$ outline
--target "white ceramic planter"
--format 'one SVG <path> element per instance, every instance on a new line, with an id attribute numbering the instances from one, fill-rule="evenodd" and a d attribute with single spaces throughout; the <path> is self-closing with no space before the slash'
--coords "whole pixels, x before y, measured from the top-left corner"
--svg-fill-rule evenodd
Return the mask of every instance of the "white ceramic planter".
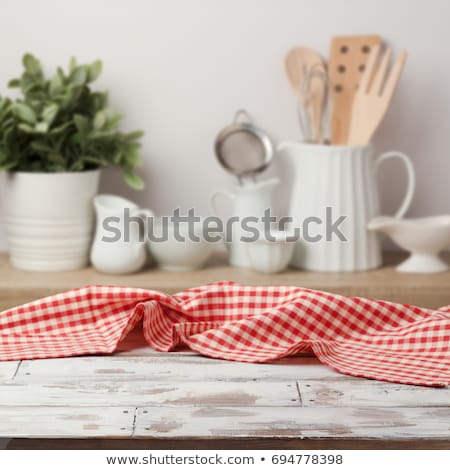
<path id="1" fill-rule="evenodd" d="M 93 231 L 94 213 L 92 201 L 97 192 L 100 170 L 84 172 L 45 173 L 19 172 L 7 174 L 5 184 L 5 222 L 11 263 L 18 269 L 37 271 L 62 271 L 78 269 L 88 265 L 89 251 Z"/>

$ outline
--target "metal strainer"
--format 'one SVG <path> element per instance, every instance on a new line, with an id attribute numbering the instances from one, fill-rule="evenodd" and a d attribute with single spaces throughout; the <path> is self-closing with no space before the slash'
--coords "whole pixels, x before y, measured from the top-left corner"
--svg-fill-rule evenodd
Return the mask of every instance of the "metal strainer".
<path id="1" fill-rule="evenodd" d="M 243 110 L 236 111 L 233 123 L 222 130 L 218 135 L 215 142 L 215 150 L 216 156 L 221 165 L 229 172 L 238 177 L 239 183 L 242 183 L 242 178 L 247 177 L 254 178 L 255 174 L 265 170 L 268 166 L 272 159 L 273 153 L 273 145 L 268 135 L 258 127 L 254 126 L 247 111 Z"/>

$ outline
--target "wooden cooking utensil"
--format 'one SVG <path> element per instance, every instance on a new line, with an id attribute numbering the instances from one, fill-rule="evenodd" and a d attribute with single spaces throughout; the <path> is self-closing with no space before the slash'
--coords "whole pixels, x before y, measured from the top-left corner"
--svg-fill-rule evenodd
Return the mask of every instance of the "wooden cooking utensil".
<path id="1" fill-rule="evenodd" d="M 299 104 L 304 110 L 308 116 L 312 135 L 308 137 L 314 142 L 322 143 L 323 138 L 322 125 L 324 105 L 326 97 L 327 85 L 327 76 L 325 63 L 319 54 L 312 49 L 303 47 L 297 47 L 290 50 L 285 59 L 285 69 L 287 77 L 292 89 L 299 100 Z"/>
<path id="2" fill-rule="evenodd" d="M 396 61 L 392 67 L 390 72 L 388 72 L 389 65 L 392 52 L 388 47 L 383 55 L 380 59 L 380 46 L 375 46 L 371 51 L 367 65 L 361 80 L 359 88 L 355 96 L 353 103 L 348 144 L 353 145 L 361 145 L 369 143 L 372 137 L 382 120 L 388 108 L 403 69 L 407 56 L 406 51 L 401 51 L 398 56 Z"/>
<path id="3" fill-rule="evenodd" d="M 366 66 L 370 51 L 372 47 L 381 43 L 381 38 L 377 35 L 366 35 L 364 36 L 348 36 L 336 37 L 332 39 L 328 69 L 328 79 L 330 88 L 331 100 L 331 144 L 344 145 L 347 143 L 353 99 Z"/>

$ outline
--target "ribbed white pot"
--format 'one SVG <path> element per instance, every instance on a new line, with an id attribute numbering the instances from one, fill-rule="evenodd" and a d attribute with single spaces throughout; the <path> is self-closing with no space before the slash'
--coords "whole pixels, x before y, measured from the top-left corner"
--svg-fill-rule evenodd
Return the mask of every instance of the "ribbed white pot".
<path id="1" fill-rule="evenodd" d="M 94 217 L 93 198 L 97 194 L 100 170 L 81 172 L 45 173 L 19 172 L 10 173 L 6 176 L 5 197 L 5 218 L 10 259 L 13 266 L 19 269 L 35 271 L 62 271 L 78 269 L 84 267 L 88 264 L 90 246 L 93 230 Z"/>
<path id="2" fill-rule="evenodd" d="M 415 184 L 414 168 L 409 158 L 401 152 L 387 152 L 375 158 L 373 146 L 347 146 L 313 145 L 294 142 L 283 142 L 278 149 L 287 153 L 291 163 L 291 173 L 294 179 L 290 210 L 295 226 L 303 228 L 302 237 L 296 244 L 292 261 L 292 266 L 315 271 L 361 271 L 376 268 L 381 264 L 381 251 L 378 236 L 367 228 L 369 221 L 380 214 L 377 181 L 377 171 L 381 164 L 391 158 L 400 159 L 405 166 L 408 177 L 408 184 L 403 202 L 395 216 L 399 218 L 403 217 L 411 202 Z M 332 230 L 333 223 L 342 216 L 344 220 L 338 227 L 344 238 L 338 238 Z M 308 227 L 312 229 L 307 240 L 305 234 L 305 220 L 310 220 Z M 327 221 L 327 213 L 331 215 L 331 220 Z"/>

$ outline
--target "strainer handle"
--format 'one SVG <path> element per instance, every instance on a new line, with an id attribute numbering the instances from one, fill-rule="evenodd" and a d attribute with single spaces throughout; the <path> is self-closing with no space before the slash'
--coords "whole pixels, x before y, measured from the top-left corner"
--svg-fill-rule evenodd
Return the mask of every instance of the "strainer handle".
<path id="1" fill-rule="evenodd" d="M 252 120 L 250 115 L 247 110 L 243 109 L 239 109 L 235 114 L 234 119 L 234 124 L 238 124 L 240 122 L 252 123 Z"/>

